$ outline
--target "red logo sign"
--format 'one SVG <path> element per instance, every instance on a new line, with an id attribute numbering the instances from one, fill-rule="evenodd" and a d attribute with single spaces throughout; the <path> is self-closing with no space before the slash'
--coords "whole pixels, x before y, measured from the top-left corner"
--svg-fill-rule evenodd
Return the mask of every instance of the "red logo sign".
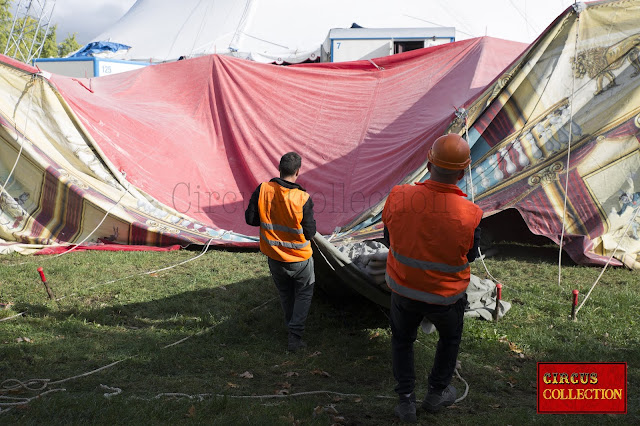
<path id="1" fill-rule="evenodd" d="M 537 367 L 537 413 L 542 414 L 627 414 L 627 364 L 623 362 L 599 363 L 552 363 L 538 362 Z"/>

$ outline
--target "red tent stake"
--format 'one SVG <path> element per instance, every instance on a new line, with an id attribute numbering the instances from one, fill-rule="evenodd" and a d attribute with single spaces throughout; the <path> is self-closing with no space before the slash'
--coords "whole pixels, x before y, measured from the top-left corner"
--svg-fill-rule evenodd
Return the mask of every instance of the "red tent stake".
<path id="1" fill-rule="evenodd" d="M 502 288 L 502 284 L 497 282 L 496 287 L 496 306 L 493 313 L 493 317 L 494 321 L 498 321 L 499 317 L 500 307 L 501 309 Z"/>

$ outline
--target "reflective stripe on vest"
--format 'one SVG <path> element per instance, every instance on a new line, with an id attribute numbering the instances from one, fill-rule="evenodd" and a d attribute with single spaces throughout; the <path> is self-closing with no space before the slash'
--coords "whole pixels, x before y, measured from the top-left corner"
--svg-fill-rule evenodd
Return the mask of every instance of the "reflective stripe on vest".
<path id="1" fill-rule="evenodd" d="M 388 273 L 385 273 L 385 277 L 387 284 L 391 290 L 405 297 L 412 299 L 432 304 L 445 305 L 453 304 L 464 296 L 465 290 L 455 295 L 447 297 L 403 286 L 398 284 L 390 277 Z"/>
<path id="2" fill-rule="evenodd" d="M 274 230 L 284 232 L 288 232 L 298 234 L 303 234 L 303 229 L 298 229 L 292 228 L 277 224 L 270 224 L 262 222 L 260 224 L 261 228 L 268 230 Z"/>
<path id="3" fill-rule="evenodd" d="M 401 263 L 407 266 L 419 269 L 426 270 L 442 272 L 447 273 L 455 273 L 463 271 L 470 266 L 468 262 L 463 265 L 458 266 L 441 263 L 432 262 L 420 260 L 404 256 L 399 254 L 391 247 L 390 250 L 395 258 Z"/>
<path id="4" fill-rule="evenodd" d="M 303 219 L 303 212 L 304 206 L 309 197 L 308 193 L 296 188 L 286 188 L 275 182 L 262 183 L 258 202 L 260 219 L 260 250 L 271 259 L 283 262 L 296 262 L 303 261 L 311 257 L 312 253 L 310 242 L 306 239 L 301 223 Z"/>
<path id="5" fill-rule="evenodd" d="M 296 243 L 288 242 L 277 240 L 271 240 L 265 236 L 261 229 L 261 237 L 271 246 L 279 246 L 294 249 L 300 249 L 304 248 L 310 244 L 310 241 L 306 241 L 305 243 Z"/>
<path id="6" fill-rule="evenodd" d="M 430 303 L 444 305 L 454 303 L 463 295 L 469 283 L 470 267 L 466 255 L 473 246 L 473 234 L 482 217 L 482 210 L 472 203 L 461 197 L 462 193 L 455 185 L 428 181 L 423 184 L 395 186 L 387 199 L 382 214 L 382 219 L 389 232 L 391 246 L 387 261 L 387 284 L 392 291 L 409 298 Z"/>

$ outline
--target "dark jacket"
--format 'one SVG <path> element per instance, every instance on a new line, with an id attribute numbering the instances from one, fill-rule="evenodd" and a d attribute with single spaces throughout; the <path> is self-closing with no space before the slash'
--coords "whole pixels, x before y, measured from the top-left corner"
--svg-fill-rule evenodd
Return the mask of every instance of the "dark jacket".
<path id="1" fill-rule="evenodd" d="M 304 235 L 307 240 L 311 240 L 315 236 L 316 230 L 316 222 L 314 218 L 313 207 L 313 202 L 310 196 L 303 207 L 303 217 L 301 223 Z M 253 193 L 251 197 L 245 213 L 245 219 L 247 224 L 253 226 L 260 226 L 260 220 L 258 202 L 262 183 L 260 184 Z M 269 182 L 274 182 L 285 188 L 293 189 L 297 189 L 307 192 L 300 185 L 278 178 L 274 178 Z"/>

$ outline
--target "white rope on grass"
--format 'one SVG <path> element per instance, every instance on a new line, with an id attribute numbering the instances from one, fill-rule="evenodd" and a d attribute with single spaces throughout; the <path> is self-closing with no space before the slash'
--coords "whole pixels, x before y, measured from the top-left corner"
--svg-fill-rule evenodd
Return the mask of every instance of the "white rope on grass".
<path id="1" fill-rule="evenodd" d="M 23 382 L 16 379 L 8 379 L 0 383 L 0 393 L 11 392 L 19 389 L 23 389 L 31 391 L 36 391 L 43 390 L 49 386 L 63 383 L 72 380 L 88 376 L 109 368 L 114 366 L 126 360 L 131 357 L 127 357 L 90 371 L 78 375 L 55 381 L 51 381 L 50 379 L 30 379 Z M 40 384 L 40 387 L 31 387 L 30 384 Z"/>
<path id="2" fill-rule="evenodd" d="M 226 320 L 214 325 L 213 325 L 194 334 L 185 337 L 173 343 L 167 345 L 162 348 L 163 349 L 178 345 L 191 338 L 203 334 L 227 321 Z M 256 310 L 261 308 L 271 302 L 277 299 L 277 297 L 273 297 L 260 305 L 253 308 L 247 312 L 252 312 Z"/>
<path id="3" fill-rule="evenodd" d="M 106 390 L 111 391 L 103 394 L 104 398 L 109 398 L 113 396 L 120 395 L 118 394 L 122 393 L 122 388 L 112 387 L 102 384 L 100 384 L 100 388 Z"/>
<path id="4" fill-rule="evenodd" d="M 2 395 L 1 394 L 21 389 L 33 391 L 38 391 L 43 390 L 49 386 L 88 376 L 112 367 L 130 358 L 124 358 L 93 370 L 81 374 L 56 381 L 52 381 L 49 379 L 30 379 L 24 382 L 16 379 L 7 379 L 0 384 L 0 401 L 9 398 Z M 19 402 L 13 403 L 6 403 L 0 402 L 0 414 L 7 412 L 8 409 L 1 410 L 3 406 L 8 406 L 25 405 L 34 399 L 41 397 L 49 393 L 66 389 L 52 389 L 43 392 L 31 398 L 25 398 Z M 213 238 L 208 241 L 208 242 L 201 253 L 195 257 L 164 268 L 133 275 L 149 274 L 170 269 L 197 259 L 206 253 Z M 165 347 L 166 348 L 181 343 L 188 339 L 186 338 Z M 196 334 L 200 334 L 214 327 L 209 328 Z M 33 387 L 36 383 L 39 387 Z M 114 279 L 112 282 L 119 281 Z"/>
<path id="5" fill-rule="evenodd" d="M 174 392 L 166 392 L 160 393 L 151 399 L 172 398 L 180 398 L 197 399 L 198 401 L 202 401 L 206 398 L 216 397 L 221 398 L 250 399 L 263 399 L 286 398 L 291 398 L 299 396 L 318 395 L 335 395 L 347 398 L 361 398 L 361 395 L 353 393 L 342 393 L 333 391 L 322 390 L 312 391 L 280 394 L 258 395 L 231 395 L 207 393 L 203 393 L 192 395 L 186 393 Z"/>
<path id="6" fill-rule="evenodd" d="M 627 233 L 631 225 L 635 220 L 640 210 L 640 208 L 636 208 L 634 213 L 621 236 L 614 250 L 608 259 L 602 270 L 585 297 L 582 302 L 577 308 L 575 312 L 576 316 L 582 307 L 586 302 L 590 296 L 595 287 L 603 275 L 611 261 L 621 244 L 622 240 Z"/>
<path id="7" fill-rule="evenodd" d="M 15 315 L 8 317 L 7 317 L 0 319 L 0 322 L 10 320 L 14 318 L 20 317 L 24 315 L 27 312 L 25 311 L 20 313 L 19 313 Z"/>
<path id="8" fill-rule="evenodd" d="M 179 266 L 193 261 L 204 255 L 208 250 L 213 238 L 211 238 L 203 248 L 201 251 L 201 253 L 194 257 L 167 267 L 155 270 L 137 273 L 116 279 L 103 282 L 95 285 L 91 287 L 85 288 L 85 290 L 91 290 L 103 285 L 111 284 L 117 282 L 126 280 L 137 276 L 144 275 L 148 275 L 159 272 L 171 269 Z M 55 300 L 59 301 L 69 297 L 77 296 L 78 293 L 72 293 L 72 294 L 60 297 Z"/>
<path id="9" fill-rule="evenodd" d="M 54 388 L 56 389 L 51 389 L 44 392 L 35 396 L 27 398 L 28 397 L 11 397 L 0 395 L 0 414 L 7 412 L 14 407 L 20 406 L 24 406 L 31 402 L 32 400 L 40 398 L 45 395 L 56 392 L 66 391 L 66 388 Z M 3 410 L 2 407 L 10 407 Z M 1 402 L 6 400 L 10 402 Z"/>
<path id="10" fill-rule="evenodd" d="M 221 397 L 241 399 L 261 399 L 284 398 L 313 395 L 322 394 L 327 394 L 345 397 L 361 397 L 361 395 L 357 394 L 342 393 L 333 391 L 323 390 L 319 390 L 317 391 L 309 391 L 290 394 L 279 394 L 257 395 L 236 395 L 214 394 L 208 394 L 210 393 L 192 395 L 184 393 L 161 393 L 152 398 L 155 399 L 159 399 L 165 397 L 196 399 L 202 400 L 208 397 Z"/>
<path id="11" fill-rule="evenodd" d="M 50 379 L 30 379 L 24 382 L 17 379 L 8 379 L 0 383 L 0 393 L 13 391 L 21 389 L 29 391 L 37 391 L 45 389 Z M 31 387 L 32 384 L 36 385 L 37 383 L 38 387 Z"/>
<path id="12" fill-rule="evenodd" d="M 455 403 L 457 403 L 463 400 L 467 397 L 469 389 L 469 385 L 466 380 L 462 378 L 462 377 L 459 373 L 458 368 L 456 368 L 455 371 L 456 376 L 465 384 L 465 388 L 466 387 L 464 392 L 463 395 L 455 400 Z"/>
<path id="13" fill-rule="evenodd" d="M 2 395 L 2 393 L 11 392 L 20 389 L 24 389 L 32 391 L 36 391 L 43 390 L 49 386 L 62 383 L 91 375 L 103 370 L 110 368 L 124 361 L 135 357 L 131 356 L 116 361 L 109 364 L 87 372 L 78 375 L 55 381 L 48 379 L 30 379 L 24 382 L 16 379 L 8 379 L 0 383 L 0 400 L 8 398 Z M 18 405 L 25 405 L 34 399 L 38 398 L 52 392 L 67 389 L 52 389 L 41 393 L 31 398 L 25 398 L 25 400 L 19 403 L 10 403 L 11 406 Z M 174 346 L 183 342 L 193 336 L 188 337 L 162 348 L 163 349 Z M 195 334 L 198 335 L 210 330 L 220 324 L 217 324 Z M 0 415 L 9 409 L 2 410 L 1 407 L 4 405 L 10 406 L 5 403 L 0 402 Z M 120 392 L 111 395 L 119 394 L 122 390 L 118 388 L 105 387 L 103 388 L 114 390 L 120 390 Z M 265 305 L 264 303 L 250 310 L 252 311 Z M 32 387 L 30 386 L 38 383 L 38 387 Z M 195 258 L 198 258 L 207 251 L 205 251 Z M 165 270 L 170 268 L 163 268 L 160 270 Z M 180 264 L 186 263 L 182 261 Z M 178 264 L 172 266 L 178 266 Z"/>

